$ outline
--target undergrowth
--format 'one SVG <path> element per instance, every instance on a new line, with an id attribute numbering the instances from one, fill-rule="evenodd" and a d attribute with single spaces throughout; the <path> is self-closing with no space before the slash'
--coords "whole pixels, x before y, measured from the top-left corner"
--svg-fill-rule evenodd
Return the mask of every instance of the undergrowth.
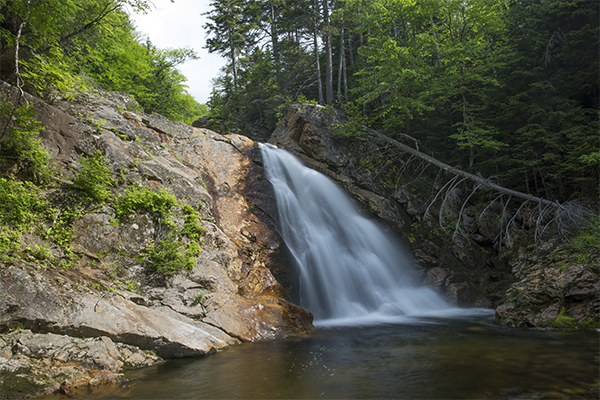
<path id="1" fill-rule="evenodd" d="M 123 223 L 131 214 L 142 213 L 151 214 L 156 232 L 153 245 L 147 247 L 140 256 L 143 260 L 148 271 L 164 276 L 192 269 L 201 250 L 200 241 L 206 230 L 202 225 L 199 212 L 189 205 L 180 205 L 173 193 L 166 189 L 154 190 L 147 187 L 129 187 L 121 197 L 114 197 L 111 189 L 117 185 L 113 178 L 111 169 L 105 156 L 98 151 L 79 159 L 79 168 L 73 171 L 72 184 L 60 179 L 50 163 L 51 155 L 45 150 L 39 137 L 42 126 L 36 119 L 32 105 L 6 101 L 0 105 L 0 262 L 11 263 L 20 260 L 30 261 L 42 266 L 54 265 L 71 266 L 78 259 L 71 249 L 74 222 L 99 206 L 106 205 L 114 207 L 117 223 Z M 60 260 L 54 260 L 52 247 L 61 254 Z M 63 182 L 57 186 L 52 183 Z"/>
<path id="2" fill-rule="evenodd" d="M 200 213 L 188 205 L 180 205 L 175 197 L 169 190 L 165 189 L 154 191 L 146 187 L 132 187 L 127 190 L 125 194 L 118 199 L 114 205 L 117 220 L 123 222 L 126 218 L 135 213 L 150 213 L 157 228 L 157 233 L 154 244 L 145 249 L 143 257 L 147 270 L 165 276 L 177 273 L 183 270 L 191 271 L 201 250 L 200 241 L 206 230 L 200 223 Z M 179 207 L 182 211 L 184 219 L 183 225 L 179 230 L 174 220 L 176 211 Z"/>

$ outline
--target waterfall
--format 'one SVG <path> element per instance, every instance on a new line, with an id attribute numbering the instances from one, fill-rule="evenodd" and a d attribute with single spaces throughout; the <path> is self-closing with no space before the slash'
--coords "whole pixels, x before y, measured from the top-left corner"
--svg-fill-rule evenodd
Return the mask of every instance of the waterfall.
<path id="1" fill-rule="evenodd" d="M 261 145 L 265 169 L 275 192 L 281 227 L 281 234 L 299 267 L 300 305 L 313 313 L 316 321 L 331 320 L 356 320 L 373 318 L 377 319 L 407 315 L 420 315 L 433 311 L 448 309 L 449 305 L 435 292 L 429 288 L 419 287 L 410 262 L 399 244 L 376 224 L 362 216 L 343 191 L 324 175 L 305 166 L 289 152 L 267 145 Z"/>

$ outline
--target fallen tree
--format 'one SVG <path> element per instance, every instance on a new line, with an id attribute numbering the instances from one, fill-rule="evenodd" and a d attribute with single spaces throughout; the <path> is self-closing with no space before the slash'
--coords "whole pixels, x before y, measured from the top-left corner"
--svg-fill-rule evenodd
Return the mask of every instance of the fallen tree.
<path id="1" fill-rule="evenodd" d="M 440 188 L 429 203 L 425 212 L 425 216 L 430 216 L 429 211 L 432 206 L 439 199 L 441 203 L 438 219 L 440 227 L 446 232 L 446 227 L 444 223 L 444 206 L 457 187 L 466 181 L 472 182 L 474 186 L 462 204 L 457 219 L 453 234 L 453 240 L 459 234 L 461 223 L 465 218 L 465 206 L 477 190 L 486 189 L 498 194 L 483 210 L 476 218 L 481 219 L 494 203 L 501 201 L 503 203 L 499 229 L 495 240 L 498 244 L 500 251 L 503 240 L 511 242 L 511 231 L 518 221 L 535 229 L 534 236 L 536 244 L 547 230 L 551 227 L 555 227 L 560 236 L 567 242 L 571 235 L 589 223 L 591 217 L 594 213 L 593 207 L 584 199 L 577 199 L 563 203 L 535 196 L 499 185 L 491 180 L 462 170 L 447 164 L 433 157 L 418 150 L 417 140 L 404 134 L 400 135 L 415 143 L 417 149 L 371 129 L 365 128 L 363 138 L 385 144 L 387 149 L 385 159 L 393 162 L 400 159 L 406 160 L 405 153 L 410 156 L 404 164 L 419 160 L 427 166 L 431 165 L 451 175 L 450 179 Z M 509 203 L 514 200 L 518 201 L 513 207 L 509 211 Z M 381 173 L 385 167 L 381 167 L 377 173 Z M 399 177 L 396 181 L 396 190 L 398 185 Z"/>

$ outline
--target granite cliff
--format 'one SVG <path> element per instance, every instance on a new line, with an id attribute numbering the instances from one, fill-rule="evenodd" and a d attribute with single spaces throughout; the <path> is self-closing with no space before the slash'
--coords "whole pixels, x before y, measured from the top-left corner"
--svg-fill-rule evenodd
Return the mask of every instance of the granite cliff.
<path id="1" fill-rule="evenodd" d="M 124 365 L 132 367 L 151 364 L 161 359 L 202 356 L 222 350 L 233 344 L 296 335 L 313 330 L 311 314 L 288 301 L 289 284 L 281 260 L 286 257 L 274 223 L 276 219 L 268 182 L 264 179 L 258 149 L 250 139 L 237 135 L 224 135 L 170 121 L 159 115 L 144 115 L 131 97 L 120 93 L 78 93 L 75 99 L 57 101 L 52 106 L 26 94 L 20 101 L 30 103 L 43 127 L 41 137 L 43 146 L 51 155 L 57 178 L 39 194 L 56 210 L 54 225 L 66 211 L 79 206 L 77 215 L 69 220 L 70 238 L 67 245 L 59 246 L 38 229 L 24 234 L 17 250 L 0 261 L 0 331 L 6 334 L 0 341 L 0 398 L 17 398 L 58 389 L 66 393 L 74 386 L 120 381 Z M 77 206 L 78 192 L 73 183 L 88 159 L 99 159 L 108 169 L 113 182 L 109 200 L 101 204 Z M 117 218 L 116 204 L 129 193 L 147 193 L 170 200 L 166 216 L 143 207 Z M 163 264 L 163 273 L 147 268 L 153 250 L 171 250 L 176 257 L 193 241 L 196 250 L 188 266 L 176 274 Z M 16 100 L 17 90 L 2 83 L 2 103 Z M 76 357 L 75 349 L 94 345 L 89 357 Z M 193 226 L 197 237 L 179 234 Z"/>

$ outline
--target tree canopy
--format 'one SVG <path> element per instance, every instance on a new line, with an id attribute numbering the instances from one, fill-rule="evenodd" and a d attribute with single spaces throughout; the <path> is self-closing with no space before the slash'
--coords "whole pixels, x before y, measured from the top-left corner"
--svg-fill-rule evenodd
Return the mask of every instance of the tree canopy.
<path id="1" fill-rule="evenodd" d="M 0 0 L 0 78 L 23 86 L 25 90 L 50 100 L 56 95 L 67 96 L 74 91 L 99 86 L 107 90 L 120 91 L 133 95 L 146 113 L 160 113 L 174 120 L 190 123 L 207 112 L 206 107 L 197 103 L 187 91 L 186 78 L 177 70 L 177 66 L 188 60 L 197 59 L 195 52 L 190 49 L 158 49 L 148 40 L 142 41 L 126 11 L 147 12 L 152 3 L 146 0 Z"/>
<path id="2" fill-rule="evenodd" d="M 278 119 L 280 110 L 292 101 L 313 101 L 349 110 L 362 110 L 361 121 L 394 139 L 408 134 L 417 140 L 421 149 L 447 163 L 484 176 L 494 176 L 506 186 L 537 196 L 562 201 L 584 196 L 597 198 L 600 160 L 599 139 L 599 2 L 582 0 L 320 0 L 289 2 L 274 0 L 255 0 L 239 3 L 215 0 L 209 13 L 209 50 L 225 54 L 230 62 L 217 81 L 209 103 L 213 116 L 227 120 L 229 126 L 261 138 L 268 137 Z M 235 5 L 235 20 L 226 17 Z M 236 37 L 228 37 L 224 32 L 236 32 Z"/>

